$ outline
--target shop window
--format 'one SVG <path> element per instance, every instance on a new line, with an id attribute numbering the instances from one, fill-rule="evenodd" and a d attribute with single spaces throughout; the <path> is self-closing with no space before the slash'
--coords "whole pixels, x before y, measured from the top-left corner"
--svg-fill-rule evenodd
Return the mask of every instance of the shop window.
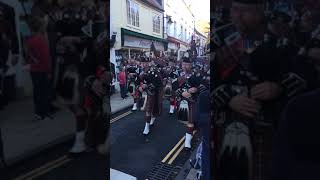
<path id="1" fill-rule="evenodd" d="M 139 27 L 139 8 L 138 4 L 137 4 L 130 0 L 127 0 L 127 23 L 134 26 Z"/>
<path id="2" fill-rule="evenodd" d="M 160 15 L 154 15 L 153 18 L 153 32 L 156 33 L 160 33 L 160 24 L 161 20 L 160 19 Z"/>

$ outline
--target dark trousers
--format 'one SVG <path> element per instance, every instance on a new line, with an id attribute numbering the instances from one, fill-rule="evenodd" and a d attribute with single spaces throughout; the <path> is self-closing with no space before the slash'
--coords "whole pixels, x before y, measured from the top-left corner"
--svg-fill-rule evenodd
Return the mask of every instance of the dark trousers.
<path id="1" fill-rule="evenodd" d="M 32 81 L 33 85 L 33 96 L 35 111 L 36 114 L 43 117 L 47 115 L 49 115 L 50 109 L 50 83 L 48 78 L 48 74 L 46 73 L 35 72 L 31 72 Z"/>
<path id="2" fill-rule="evenodd" d="M 120 93 L 122 98 L 125 98 L 126 96 L 126 85 L 124 84 L 120 84 Z"/>

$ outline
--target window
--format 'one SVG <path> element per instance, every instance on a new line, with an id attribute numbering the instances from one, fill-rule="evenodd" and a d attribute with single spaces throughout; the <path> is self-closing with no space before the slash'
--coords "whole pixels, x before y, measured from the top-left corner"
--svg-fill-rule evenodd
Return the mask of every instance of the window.
<path id="1" fill-rule="evenodd" d="M 158 4 L 162 6 L 162 0 L 157 0 L 157 2 L 160 3 Z"/>
<path id="2" fill-rule="evenodd" d="M 177 37 L 177 24 L 175 20 L 174 25 L 174 37 Z"/>
<path id="3" fill-rule="evenodd" d="M 127 0 L 127 23 L 134 26 L 139 27 L 139 8 L 137 4 L 130 0 Z"/>
<path id="4" fill-rule="evenodd" d="M 160 15 L 154 15 L 153 18 L 153 32 L 158 33 L 160 33 L 160 24 L 161 20 L 160 19 Z"/>
<path id="5" fill-rule="evenodd" d="M 185 28 L 184 36 L 184 38 L 187 42 L 187 30 Z"/>
<path id="6" fill-rule="evenodd" d="M 180 35 L 179 35 L 181 40 L 183 40 L 183 26 L 181 24 L 180 31 Z"/>

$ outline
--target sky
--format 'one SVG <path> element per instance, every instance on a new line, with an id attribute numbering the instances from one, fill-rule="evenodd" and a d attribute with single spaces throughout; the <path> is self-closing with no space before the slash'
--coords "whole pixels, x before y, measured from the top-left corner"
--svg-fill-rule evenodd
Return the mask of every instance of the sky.
<path id="1" fill-rule="evenodd" d="M 209 30 L 210 25 L 210 0 L 185 0 L 186 3 L 189 4 L 191 3 L 191 9 L 195 17 L 196 21 L 195 26 L 196 24 L 196 29 L 206 35 Z"/>
<path id="2" fill-rule="evenodd" d="M 202 20 L 210 22 L 210 0 L 190 0 L 189 2 L 193 3 L 191 5 L 192 10 L 194 13 L 196 20 Z"/>

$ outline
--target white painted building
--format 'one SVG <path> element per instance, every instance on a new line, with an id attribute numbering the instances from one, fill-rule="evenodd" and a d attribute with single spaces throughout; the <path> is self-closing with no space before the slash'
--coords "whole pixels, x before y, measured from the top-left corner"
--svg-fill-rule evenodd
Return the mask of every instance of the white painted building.
<path id="1" fill-rule="evenodd" d="M 198 56 L 204 56 L 206 51 L 207 38 L 206 35 L 205 35 L 197 30 L 195 30 L 195 38 L 196 46 L 198 54 Z"/>
<path id="2" fill-rule="evenodd" d="M 115 42 L 113 47 L 110 47 L 110 61 L 115 64 L 116 68 L 116 73 L 118 73 L 120 64 L 123 60 L 131 56 L 142 52 L 149 51 L 152 43 L 153 42 L 157 51 L 165 51 L 167 45 L 164 39 L 163 28 L 163 0 L 110 0 L 110 37 L 115 34 Z"/>
<path id="3" fill-rule="evenodd" d="M 195 22 L 195 18 L 192 12 L 185 1 L 186 0 L 164 0 L 164 8 L 165 12 L 164 14 L 165 18 L 164 19 L 165 31 L 167 36 L 168 46 L 168 53 L 172 52 L 176 53 L 178 60 L 182 57 L 184 53 L 190 48 L 190 44 L 193 34 L 194 36 Z"/>

